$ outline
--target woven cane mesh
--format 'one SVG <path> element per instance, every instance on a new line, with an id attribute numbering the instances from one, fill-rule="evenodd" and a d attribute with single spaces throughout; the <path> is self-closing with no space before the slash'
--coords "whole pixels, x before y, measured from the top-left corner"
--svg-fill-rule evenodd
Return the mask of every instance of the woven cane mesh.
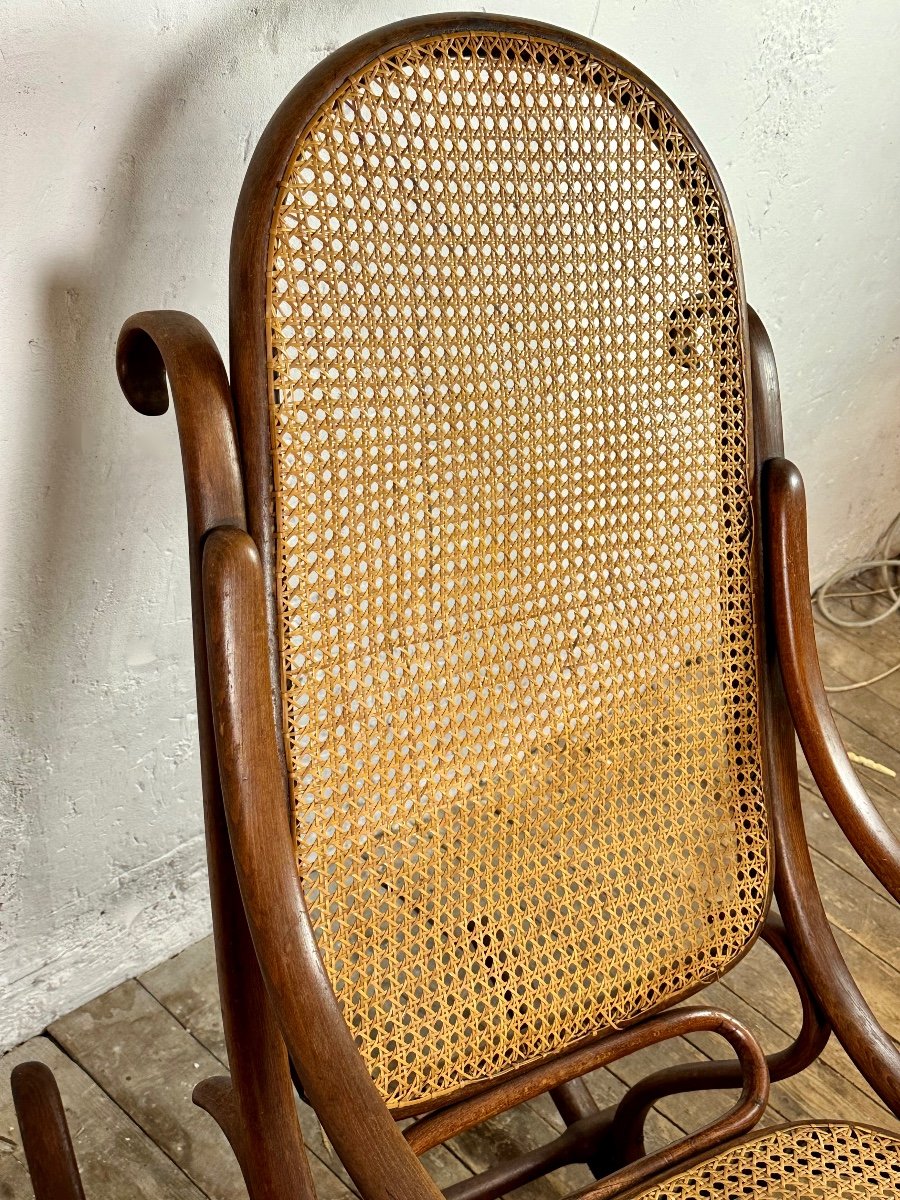
<path id="1" fill-rule="evenodd" d="M 642 1200 L 748 1200 L 756 1196 L 774 1200 L 895 1200 L 900 1191 L 900 1140 L 874 1130 L 846 1125 L 812 1124 L 783 1129 L 738 1145 L 640 1195 Z"/>
<path id="2" fill-rule="evenodd" d="M 457 33 L 401 47 L 351 77 L 302 132 L 276 208 L 271 244 L 271 411 L 278 532 L 286 745 L 292 778 L 299 869 L 327 971 L 374 1078 L 393 1107 L 408 1106 L 547 1055 L 575 1039 L 621 1023 L 717 975 L 752 938 L 767 899 L 768 845 L 758 752 L 744 378 L 735 262 L 716 185 L 669 111 L 615 65 L 529 37 Z"/>

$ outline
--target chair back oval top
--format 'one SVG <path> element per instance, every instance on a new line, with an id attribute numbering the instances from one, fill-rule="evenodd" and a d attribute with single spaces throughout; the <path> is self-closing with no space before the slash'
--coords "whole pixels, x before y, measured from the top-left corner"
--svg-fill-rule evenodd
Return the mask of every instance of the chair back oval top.
<path id="1" fill-rule="evenodd" d="M 434 18 L 433 29 L 389 45 L 346 74 L 337 69 L 298 129 L 270 218 L 266 326 L 279 662 L 299 872 L 329 977 L 377 1085 L 393 1109 L 423 1106 L 673 1002 L 720 974 L 753 941 L 770 898 L 770 855 L 760 749 L 745 301 L 732 225 L 720 184 L 695 136 L 666 99 L 631 66 L 578 37 L 510 18 Z"/>

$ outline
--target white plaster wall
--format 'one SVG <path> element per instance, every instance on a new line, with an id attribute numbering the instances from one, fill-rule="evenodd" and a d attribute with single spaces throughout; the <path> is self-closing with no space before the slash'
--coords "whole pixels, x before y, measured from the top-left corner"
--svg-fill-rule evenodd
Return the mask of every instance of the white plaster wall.
<path id="1" fill-rule="evenodd" d="M 125 407 L 114 380 L 113 347 L 119 323 L 133 309 L 161 305 L 188 308 L 209 325 L 225 351 L 226 265 L 231 215 L 247 159 L 270 113 L 293 82 L 333 46 L 385 21 L 438 6 L 438 0 L 256 0 L 0 0 L 0 514 L 0 1046 L 29 1036 L 55 1016 L 174 952 L 207 930 L 182 488 L 173 419 L 142 420 Z M 749 295 L 769 325 L 781 365 L 788 447 L 808 477 L 812 554 L 816 577 L 865 549 L 900 505 L 900 233 L 900 98 L 895 71 L 900 45 L 900 6 L 892 0 L 577 0 L 561 5 L 544 0 L 495 1 L 496 9 L 549 19 L 592 34 L 642 67 L 683 107 L 720 166 L 741 232 Z"/>

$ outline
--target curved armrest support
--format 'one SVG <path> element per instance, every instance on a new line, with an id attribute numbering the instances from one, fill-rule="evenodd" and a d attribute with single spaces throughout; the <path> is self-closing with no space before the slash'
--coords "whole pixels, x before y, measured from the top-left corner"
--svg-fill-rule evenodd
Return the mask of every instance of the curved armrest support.
<path id="1" fill-rule="evenodd" d="M 118 377 L 125 396 L 137 411 L 153 416 L 167 411 L 171 389 L 178 429 L 186 493 L 198 723 L 212 914 L 215 936 L 219 994 L 230 1067 L 230 1080 L 197 1085 L 196 1102 L 207 1109 L 225 1132 L 238 1158 L 250 1195 L 305 1200 L 316 1195 L 297 1117 L 287 1052 L 260 973 L 236 879 L 222 803 L 211 706 L 201 572 L 204 541 L 216 527 L 245 528 L 244 495 L 231 393 L 223 362 L 209 332 L 197 319 L 183 312 L 162 310 L 138 313 L 125 322 L 119 337 L 116 355 Z"/>
<path id="2" fill-rule="evenodd" d="M 790 709 L 808 764 L 834 817 L 867 866 L 894 898 L 900 901 L 900 842 L 867 796 L 848 757 L 833 716 L 824 687 L 816 649 L 808 572 L 805 493 L 799 470 L 787 460 L 778 457 L 767 462 L 764 484 L 768 521 L 768 543 L 772 606 L 779 659 Z"/>
<path id="3" fill-rule="evenodd" d="M 24 1150 L 34 1192 L 35 1200 L 85 1200 L 77 1163 L 61 1098 L 53 1073 L 45 1063 L 30 1060 L 15 1067 L 11 1076 L 11 1087 Z"/>
<path id="4" fill-rule="evenodd" d="M 248 534 L 233 528 L 217 529 L 207 538 L 203 559 L 203 584 L 209 669 L 221 783 L 235 867 L 258 959 L 287 1045 L 305 1093 L 348 1172 L 367 1200 L 441 1200 L 441 1194 L 412 1150 L 376 1088 L 341 1011 L 322 961 L 300 883 L 271 708 L 263 572 L 257 548 Z"/>
<path id="5" fill-rule="evenodd" d="M 782 672 L 791 710 L 807 754 L 815 753 L 823 776 L 815 775 L 835 814 L 842 811 L 850 829 L 865 831 L 863 840 L 870 858 L 882 862 L 877 841 L 869 835 L 859 794 L 869 804 L 859 784 L 848 784 L 848 773 L 840 770 L 842 747 L 825 696 L 815 653 L 806 572 L 806 542 L 802 482 L 796 467 L 782 458 L 768 461 L 763 482 L 767 536 L 768 577 Z M 799 789 L 795 774 L 781 773 L 771 812 L 777 853 L 776 896 L 798 960 L 837 1037 L 870 1085 L 895 1114 L 900 1116 L 900 1051 L 878 1022 L 847 967 L 836 942 L 819 894 L 805 833 Z M 839 772 L 842 786 L 829 795 L 826 787 Z M 815 700 L 820 692 L 821 706 Z"/>
<path id="6" fill-rule="evenodd" d="M 568 1200 L 609 1200 L 631 1190 L 640 1184 L 647 1185 L 657 1176 L 712 1150 L 753 1128 L 765 1112 L 769 1094 L 769 1077 L 765 1057 L 752 1035 L 735 1019 L 717 1010 L 685 1008 L 673 1010 L 665 1016 L 684 1021 L 684 1033 L 708 1029 L 724 1037 L 738 1055 L 742 1086 L 740 1097 L 731 1109 L 699 1130 L 660 1150 L 645 1155 L 642 1138 L 629 1142 L 628 1132 L 643 1122 L 643 1098 L 639 1093 L 640 1084 L 626 1094 L 616 1111 L 609 1133 L 616 1157 L 626 1163 L 613 1172 L 572 1195 Z M 646 1106 L 648 1111 L 654 1102 L 651 1098 Z"/>
<path id="7" fill-rule="evenodd" d="M 866 1080 L 896 1116 L 900 1117 L 900 1051 L 879 1023 L 852 976 L 836 942 L 819 894 L 805 836 L 799 793 L 795 788 L 791 796 L 788 788 L 773 807 L 773 820 L 779 867 L 776 879 L 776 893 L 780 910 L 791 937 L 792 946 L 807 978 L 837 1037 Z"/>
<path id="8" fill-rule="evenodd" d="M 201 538 L 212 528 L 226 524 L 245 527 L 243 492 L 230 388 L 222 360 L 209 332 L 197 319 L 182 311 L 157 310 L 135 314 L 126 321 L 120 332 L 116 352 L 117 373 L 122 390 L 132 407 L 146 415 L 162 415 L 169 407 L 168 383 L 175 405 L 185 478 L 192 557 Z"/>

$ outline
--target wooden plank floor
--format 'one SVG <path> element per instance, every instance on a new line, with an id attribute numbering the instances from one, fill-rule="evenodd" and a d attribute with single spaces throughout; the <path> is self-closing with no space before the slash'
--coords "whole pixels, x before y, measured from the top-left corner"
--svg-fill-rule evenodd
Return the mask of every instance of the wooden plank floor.
<path id="1" fill-rule="evenodd" d="M 0 1200 L 30 1196 L 9 1093 L 8 1074 L 16 1063 L 30 1057 L 48 1062 L 58 1074 L 91 1200 L 119 1200 L 123 1195 L 158 1200 L 235 1200 L 247 1196 L 231 1153 L 213 1121 L 190 1103 L 196 1081 L 226 1066 L 211 942 L 207 939 L 153 970 L 118 987 L 51 1025 L 45 1037 L 34 1039 L 0 1059 Z M 879 1017 L 895 1040 L 900 1037 L 900 910 L 869 875 L 843 838 L 801 760 L 805 815 L 818 880 L 843 954 Z M 833 705 L 847 747 L 885 769 L 858 768 L 875 803 L 894 828 L 900 828 L 900 676 L 899 672 L 865 690 L 833 694 Z M 800 1077 L 775 1085 L 765 1122 L 839 1116 L 900 1130 L 899 1126 L 854 1069 L 834 1039 L 819 1061 Z M 785 1044 L 799 1023 L 799 1006 L 790 981 L 773 954 L 759 943 L 742 963 L 703 996 L 746 1022 L 769 1052 Z M 429 1167 L 442 1187 L 548 1139 L 563 1126 L 551 1102 L 545 1097 L 489 1122 L 426 1156 Z M 859 633 L 819 627 L 819 643 L 826 683 L 839 684 L 873 676 L 900 659 L 900 616 Z M 710 1035 L 702 1035 L 653 1047 L 590 1076 L 587 1085 L 602 1106 L 615 1101 L 637 1078 L 662 1065 L 719 1056 L 723 1050 Z M 650 1119 L 648 1144 L 654 1149 L 701 1125 L 733 1103 L 733 1095 L 708 1093 L 665 1100 Z M 321 1200 L 346 1200 L 353 1192 L 309 1108 L 298 1106 Z M 589 1180 L 583 1168 L 567 1168 L 516 1193 L 525 1200 L 545 1200 L 566 1194 Z"/>

